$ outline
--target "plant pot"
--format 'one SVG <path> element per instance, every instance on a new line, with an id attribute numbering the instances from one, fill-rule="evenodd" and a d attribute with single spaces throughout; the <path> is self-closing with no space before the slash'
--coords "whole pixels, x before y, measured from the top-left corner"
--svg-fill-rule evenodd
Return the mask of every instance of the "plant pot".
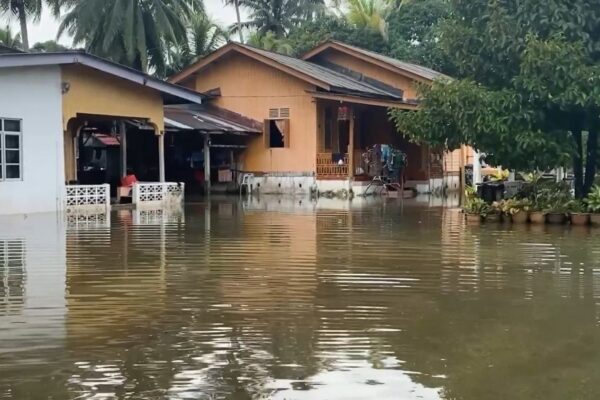
<path id="1" fill-rule="evenodd" d="M 523 224 L 528 222 L 529 217 L 529 213 L 526 211 L 521 210 L 516 213 L 511 215 L 511 219 L 513 223 Z"/>
<path id="2" fill-rule="evenodd" d="M 588 213 L 571 213 L 570 218 L 571 216 L 571 223 L 572 225 L 581 226 L 588 225 L 590 221 L 590 214 Z"/>
<path id="3" fill-rule="evenodd" d="M 482 220 L 482 218 L 480 214 L 474 214 L 466 213 L 465 216 L 466 221 L 469 223 L 480 223 Z"/>
<path id="4" fill-rule="evenodd" d="M 536 212 L 531 212 L 529 215 L 529 219 L 532 224 L 544 224 L 546 220 L 546 214 L 542 212 Z"/>
<path id="5" fill-rule="evenodd" d="M 487 222 L 501 222 L 502 220 L 502 214 L 498 213 L 492 213 L 486 215 L 485 220 Z"/>
<path id="6" fill-rule="evenodd" d="M 600 213 L 594 213 L 590 214 L 590 221 L 592 225 L 600 226 Z"/>
<path id="7" fill-rule="evenodd" d="M 567 221 L 567 217 L 565 213 L 547 213 L 546 218 L 547 223 L 552 224 L 563 224 Z"/>

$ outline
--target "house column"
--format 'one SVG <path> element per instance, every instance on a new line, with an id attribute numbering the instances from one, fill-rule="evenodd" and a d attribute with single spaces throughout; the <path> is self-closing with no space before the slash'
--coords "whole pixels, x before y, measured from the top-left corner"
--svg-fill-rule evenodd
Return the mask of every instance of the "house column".
<path id="1" fill-rule="evenodd" d="M 207 195 L 210 194 L 211 188 L 210 159 L 210 135 L 206 134 L 204 137 L 204 150 L 203 148 L 204 156 L 204 170 L 205 188 L 205 192 Z"/>
<path id="2" fill-rule="evenodd" d="M 159 173 L 159 181 L 161 182 L 165 182 L 165 163 L 164 140 L 164 132 L 158 132 L 157 137 L 158 141 L 158 145 Z"/>
<path id="3" fill-rule="evenodd" d="M 121 177 L 125 177 L 127 174 L 127 145 L 126 126 L 124 120 L 119 121 L 120 145 L 121 169 Z"/>
<path id="4" fill-rule="evenodd" d="M 354 175 L 354 148 L 355 124 L 354 111 L 352 107 L 349 107 L 349 130 L 348 128 L 349 134 L 348 157 L 348 176 L 351 180 Z"/>
<path id="5" fill-rule="evenodd" d="M 473 150 L 473 170 L 472 168 L 473 174 L 472 180 L 473 186 L 475 186 L 482 182 L 481 167 L 480 156 L 481 156 L 479 152 L 474 149 Z"/>

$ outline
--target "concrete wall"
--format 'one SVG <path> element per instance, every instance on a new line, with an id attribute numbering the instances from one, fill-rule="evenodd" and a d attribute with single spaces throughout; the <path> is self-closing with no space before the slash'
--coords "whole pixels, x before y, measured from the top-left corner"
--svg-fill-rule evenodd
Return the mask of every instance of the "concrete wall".
<path id="1" fill-rule="evenodd" d="M 23 165 L 21 181 L 0 181 L 0 214 L 12 214 L 54 211 L 61 208 L 63 200 L 64 180 L 63 141 L 61 111 L 61 73 L 59 67 L 34 67 L 30 68 L 0 69 L 0 86 L 4 95 L 0 97 L 0 117 L 22 119 L 22 159 Z"/>
<path id="2" fill-rule="evenodd" d="M 315 90 L 313 86 L 265 64 L 238 53 L 233 53 L 199 71 L 196 78 L 195 90 L 202 92 L 220 88 L 221 96 L 213 100 L 215 104 L 261 122 L 268 118 L 270 108 L 290 108 L 290 148 L 266 148 L 263 135 L 250 140 L 247 149 L 242 156 L 243 169 L 255 172 L 315 172 L 316 166 L 317 133 L 316 104 L 306 90 Z"/>

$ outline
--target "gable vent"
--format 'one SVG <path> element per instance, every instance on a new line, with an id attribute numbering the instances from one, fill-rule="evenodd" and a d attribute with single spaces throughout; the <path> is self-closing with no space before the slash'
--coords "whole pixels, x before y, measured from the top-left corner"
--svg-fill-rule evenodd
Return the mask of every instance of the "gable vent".
<path id="1" fill-rule="evenodd" d="M 288 108 L 271 108 L 273 109 L 269 109 L 269 119 L 288 119 L 290 116 L 290 109 Z"/>

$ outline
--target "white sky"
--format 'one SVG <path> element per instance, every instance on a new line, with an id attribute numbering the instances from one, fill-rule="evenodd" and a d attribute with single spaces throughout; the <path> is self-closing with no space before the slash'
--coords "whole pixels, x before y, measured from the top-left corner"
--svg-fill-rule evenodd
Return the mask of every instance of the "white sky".
<path id="1" fill-rule="evenodd" d="M 30 44 L 32 45 L 37 42 L 41 42 L 49 40 L 55 40 L 56 38 L 59 22 L 53 18 L 49 12 L 44 11 L 41 19 L 38 23 L 32 22 L 28 24 Z M 223 0 L 204 0 L 205 6 L 209 15 L 213 17 L 220 25 L 228 26 L 236 21 L 235 10 L 232 6 L 225 6 Z M 0 26 L 4 27 L 9 23 L 13 28 L 13 32 L 19 32 L 18 23 L 14 18 L 9 19 L 4 15 L 0 15 Z M 58 41 L 66 45 L 71 45 L 71 39 L 64 36 Z"/>

